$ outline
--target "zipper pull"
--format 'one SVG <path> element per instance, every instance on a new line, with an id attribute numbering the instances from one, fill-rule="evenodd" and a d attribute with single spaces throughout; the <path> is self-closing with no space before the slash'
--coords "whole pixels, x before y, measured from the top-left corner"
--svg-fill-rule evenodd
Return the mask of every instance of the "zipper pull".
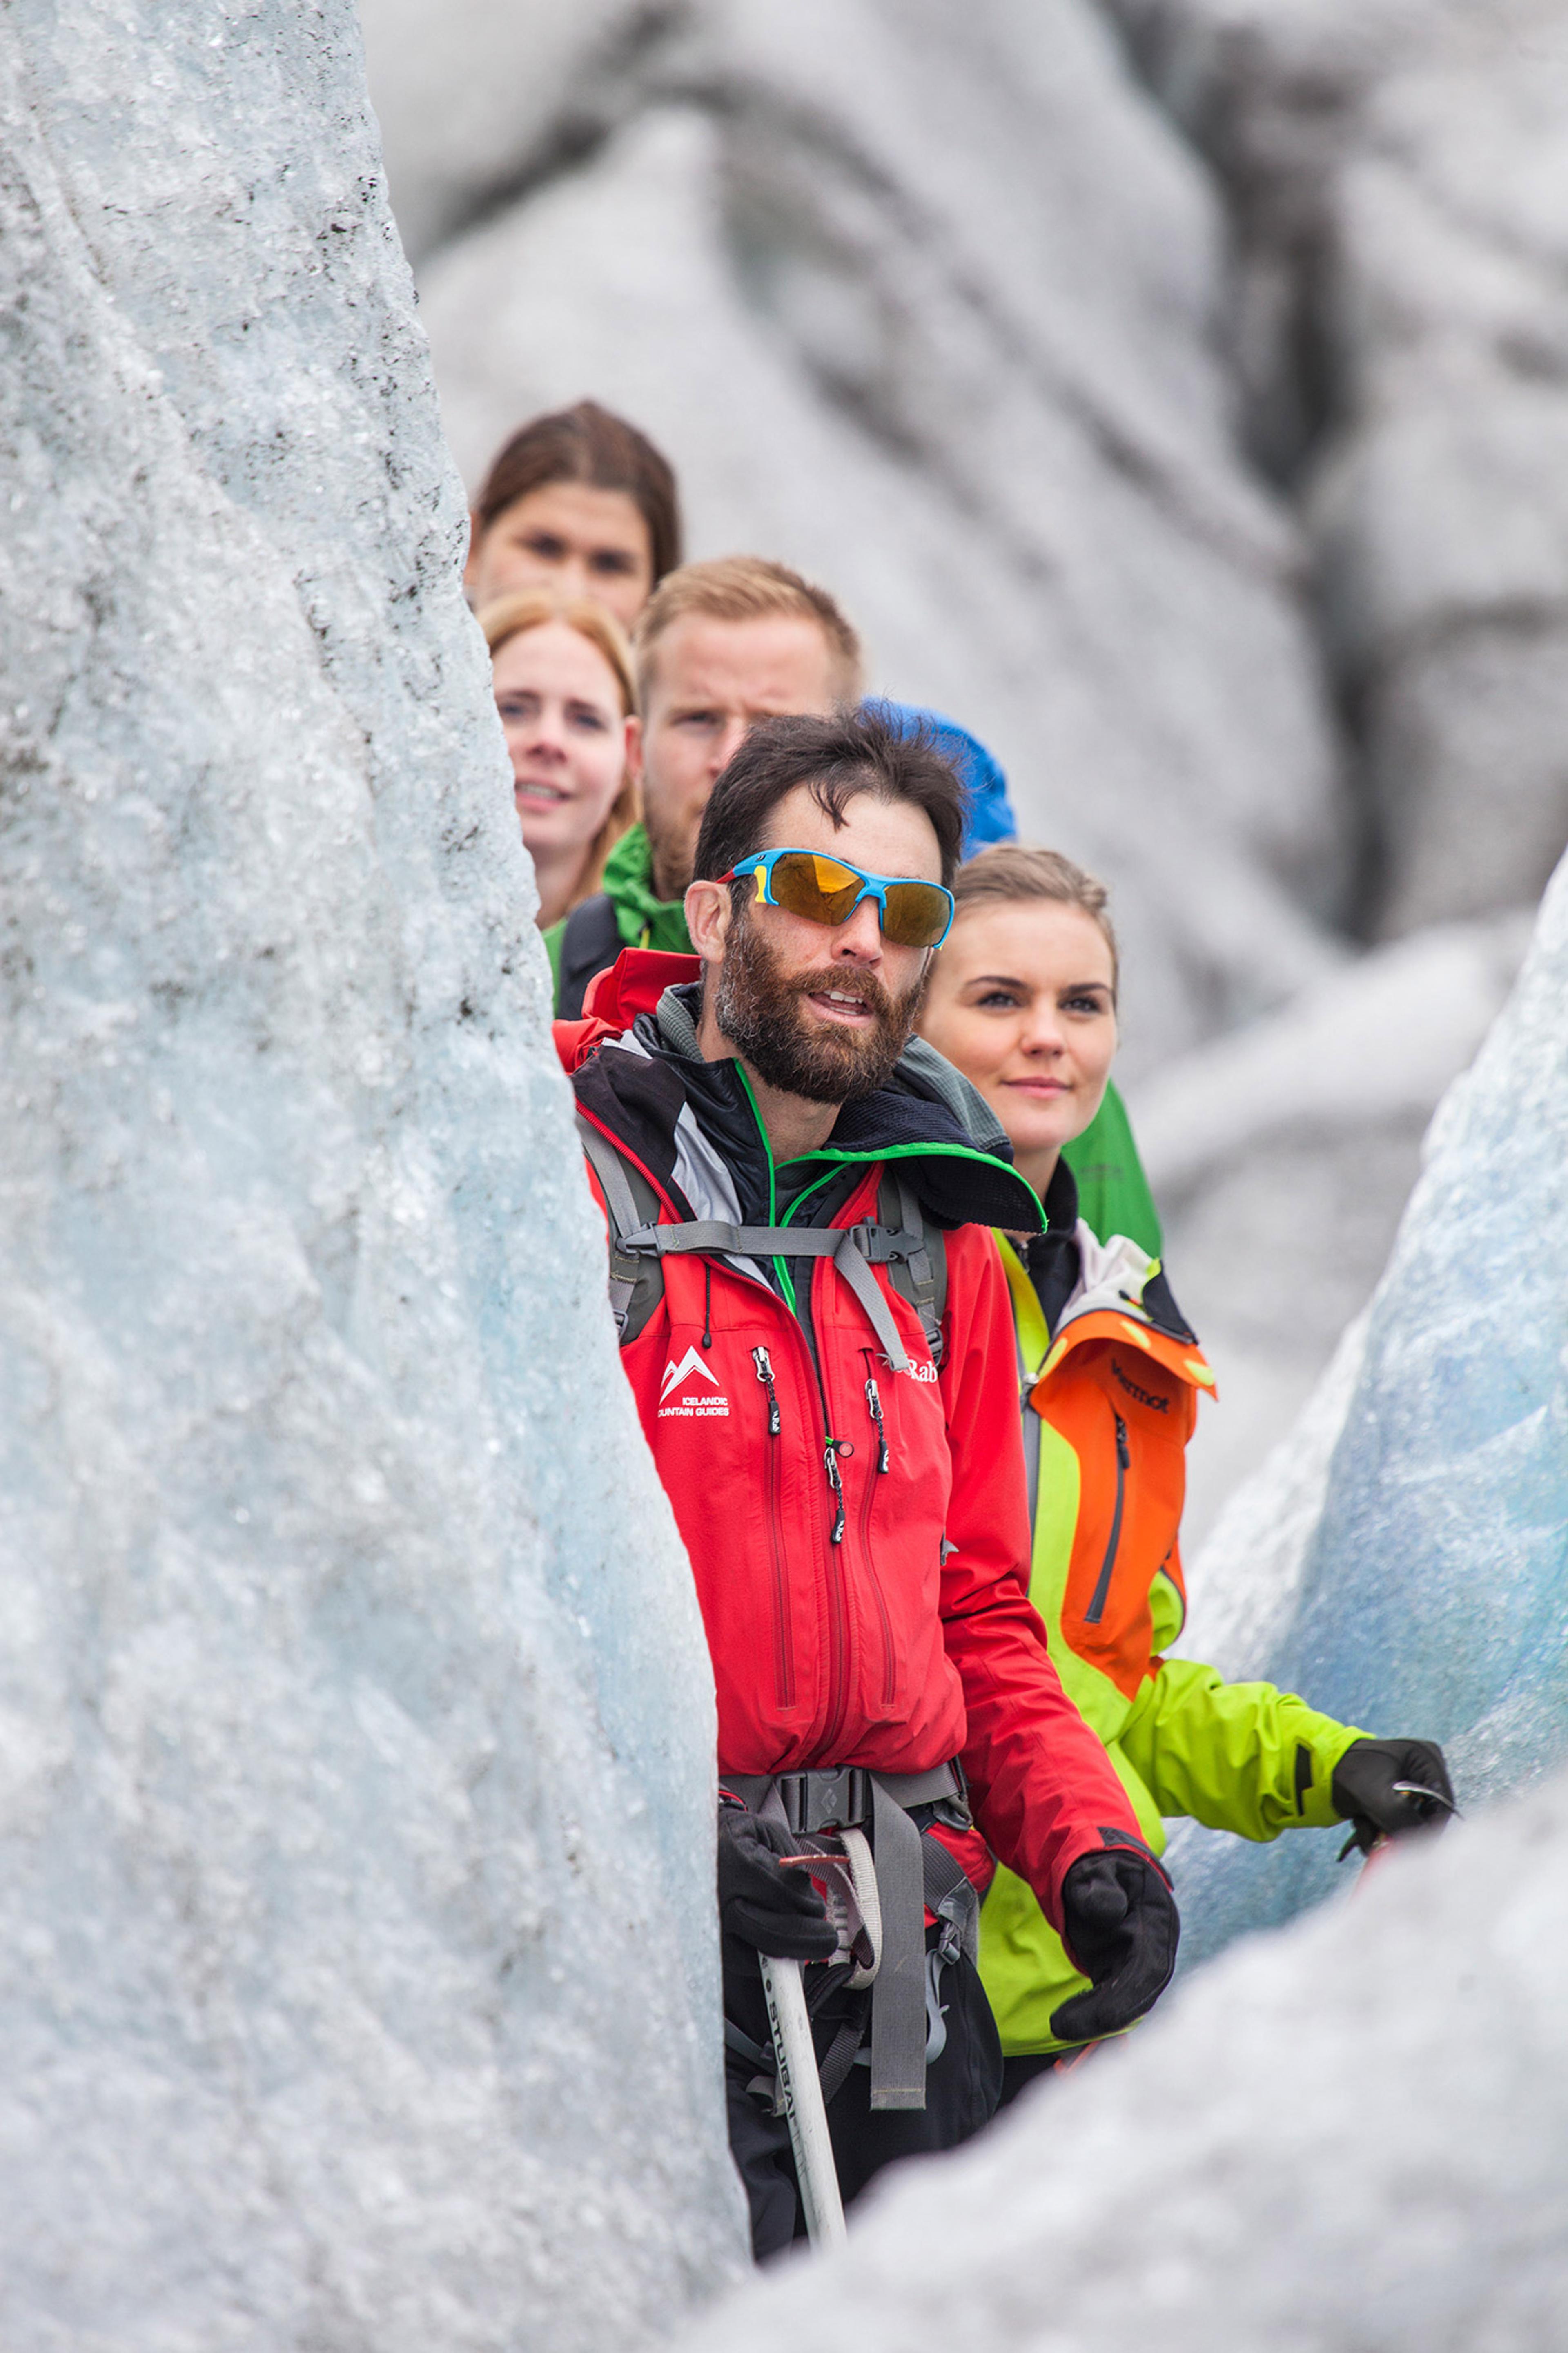
<path id="1" fill-rule="evenodd" d="M 836 1499 L 836 1515 L 830 1536 L 831 1544 L 842 1544 L 845 1531 L 846 1518 L 843 1485 L 837 1458 L 838 1441 L 830 1437 L 826 1441 L 824 1458 L 827 1479 Z"/>
<path id="2" fill-rule="evenodd" d="M 887 1440 L 883 1411 L 875 1376 L 868 1376 L 865 1384 L 865 1391 L 869 1410 L 878 1432 L 879 1451 L 877 1467 L 879 1473 L 887 1473 L 890 1466 L 889 1453 Z"/>
<path id="3" fill-rule="evenodd" d="M 757 1379 L 765 1387 L 768 1403 L 768 1435 L 772 1438 L 778 1438 L 781 1428 L 781 1419 L 768 1349 L 759 1345 L 752 1352 Z"/>
<path id="4" fill-rule="evenodd" d="M 1127 1427 L 1121 1416 L 1112 1413 L 1115 1424 L 1117 1457 L 1120 1469 L 1124 1472 L 1131 1468 Z"/>

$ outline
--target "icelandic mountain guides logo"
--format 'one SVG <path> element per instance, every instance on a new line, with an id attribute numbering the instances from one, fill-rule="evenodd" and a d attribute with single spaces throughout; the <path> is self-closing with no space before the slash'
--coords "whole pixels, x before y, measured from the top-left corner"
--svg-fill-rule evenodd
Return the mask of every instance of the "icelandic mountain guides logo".
<path id="1" fill-rule="evenodd" d="M 661 1383 L 659 1418 L 729 1418 L 731 1409 L 728 1398 L 722 1395 L 672 1396 L 692 1379 L 701 1379 L 717 1391 L 720 1388 L 719 1380 L 693 1344 L 678 1362 L 672 1358 L 667 1362 Z"/>

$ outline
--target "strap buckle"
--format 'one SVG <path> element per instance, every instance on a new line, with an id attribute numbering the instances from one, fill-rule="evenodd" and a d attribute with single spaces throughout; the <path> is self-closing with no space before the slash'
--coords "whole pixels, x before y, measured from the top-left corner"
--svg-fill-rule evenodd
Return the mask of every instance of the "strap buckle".
<path id="1" fill-rule="evenodd" d="M 863 1767 L 841 1767 L 778 1775 L 776 1785 L 791 1831 L 800 1835 L 815 1835 L 826 1831 L 859 1827 L 870 1820 L 872 1809 L 870 1777 Z"/>

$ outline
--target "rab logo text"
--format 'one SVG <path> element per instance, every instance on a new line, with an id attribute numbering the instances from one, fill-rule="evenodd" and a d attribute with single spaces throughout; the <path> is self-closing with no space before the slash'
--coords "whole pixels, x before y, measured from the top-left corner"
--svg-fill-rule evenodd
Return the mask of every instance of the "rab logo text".
<path id="1" fill-rule="evenodd" d="M 936 1365 L 932 1361 L 918 1362 L 911 1360 L 906 1365 L 909 1377 L 918 1383 L 935 1384 L 939 1377 Z"/>
<path id="2" fill-rule="evenodd" d="M 690 1379 L 700 1379 L 716 1391 L 720 1388 L 719 1380 L 693 1345 L 678 1362 L 672 1358 L 667 1363 L 661 1382 L 659 1418 L 728 1418 L 731 1411 L 730 1402 L 723 1394 L 691 1398 L 673 1396 Z"/>

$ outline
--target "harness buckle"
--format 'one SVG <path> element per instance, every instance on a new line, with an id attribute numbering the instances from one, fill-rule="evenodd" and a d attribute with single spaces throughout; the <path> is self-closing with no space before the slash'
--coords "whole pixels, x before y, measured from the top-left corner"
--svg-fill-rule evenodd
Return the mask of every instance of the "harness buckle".
<path id="1" fill-rule="evenodd" d="M 776 1784 L 792 1832 L 801 1835 L 814 1835 L 831 1831 L 859 1827 L 870 1820 L 872 1804 L 870 1777 L 863 1767 L 842 1767 L 778 1775 Z"/>

